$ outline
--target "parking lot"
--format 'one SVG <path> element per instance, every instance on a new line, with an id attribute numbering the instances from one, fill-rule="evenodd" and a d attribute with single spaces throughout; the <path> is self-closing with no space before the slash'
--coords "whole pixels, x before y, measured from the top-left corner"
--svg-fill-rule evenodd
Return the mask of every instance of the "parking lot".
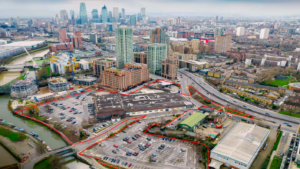
<path id="1" fill-rule="evenodd" d="M 128 167 L 130 164 L 130 168 L 142 169 L 147 168 L 199 168 L 198 156 L 196 153 L 196 145 L 199 149 L 201 147 L 195 144 L 177 140 L 173 139 L 169 139 L 147 135 L 143 134 L 142 130 L 146 123 L 150 123 L 152 119 L 148 119 L 144 122 L 142 119 L 140 123 L 135 123 L 130 127 L 124 130 L 126 132 L 120 132 L 116 138 L 116 136 L 85 152 L 85 154 L 90 155 L 97 157 L 101 157 L 105 162 L 110 163 L 115 165 L 124 166 Z M 152 122 L 157 121 L 154 117 Z"/>
<path id="2" fill-rule="evenodd" d="M 55 124 L 56 123 L 62 123 L 63 126 L 66 127 L 69 125 L 76 125 L 81 128 L 83 123 L 87 123 L 90 115 L 93 115 L 93 96 L 90 95 L 95 92 L 93 91 L 85 93 L 81 94 L 64 99 L 46 104 L 39 107 L 40 112 L 40 116 L 48 116 L 47 120 L 48 120 Z"/>

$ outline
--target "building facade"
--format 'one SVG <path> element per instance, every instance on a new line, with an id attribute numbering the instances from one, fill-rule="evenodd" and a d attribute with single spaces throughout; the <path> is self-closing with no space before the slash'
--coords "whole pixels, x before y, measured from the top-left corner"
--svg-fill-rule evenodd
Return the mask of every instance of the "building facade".
<path id="1" fill-rule="evenodd" d="M 154 30 L 150 31 L 150 41 L 148 41 L 152 44 L 153 43 L 162 43 L 167 45 L 167 56 L 169 56 L 169 50 L 170 42 L 170 38 L 168 37 L 167 36 L 165 31 L 161 28 L 156 28 L 156 30 Z"/>
<path id="2" fill-rule="evenodd" d="M 118 7 L 114 7 L 113 10 L 113 17 L 115 18 L 115 22 L 118 22 L 119 18 L 119 16 Z"/>
<path id="3" fill-rule="evenodd" d="M 128 63 L 126 63 L 124 69 L 110 68 L 105 69 L 102 73 L 102 85 L 108 87 L 118 90 L 126 90 L 137 85 L 150 80 L 149 75 L 149 69 L 148 69 L 146 64 Z"/>
<path id="4" fill-rule="evenodd" d="M 230 50 L 231 46 L 231 41 L 232 37 L 231 36 L 227 36 L 224 35 L 220 36 L 216 36 L 215 39 L 215 48 L 214 46 L 215 53 L 220 54 L 225 53 Z"/>
<path id="5" fill-rule="evenodd" d="M 136 63 L 140 63 L 147 64 L 147 53 L 143 52 L 134 52 L 133 55 L 133 61 Z"/>
<path id="6" fill-rule="evenodd" d="M 154 43 L 156 44 L 149 44 L 148 47 L 148 58 L 147 62 L 148 66 L 149 69 L 151 74 L 155 74 L 156 71 L 161 69 L 161 61 L 166 59 L 167 57 L 167 45 L 165 44 L 160 44 Z"/>
<path id="7" fill-rule="evenodd" d="M 165 78 L 170 79 L 172 80 L 177 79 L 178 69 L 179 63 L 179 59 L 178 59 L 175 57 L 170 56 L 165 59 L 167 60 L 162 60 L 161 67 L 161 76 Z"/>
<path id="8" fill-rule="evenodd" d="M 268 39 L 269 31 L 269 29 L 267 28 L 263 28 L 265 29 L 261 29 L 260 35 L 260 39 Z"/>
<path id="9" fill-rule="evenodd" d="M 106 7 L 105 4 L 102 8 L 101 13 L 101 18 L 102 16 L 101 20 L 102 18 L 102 23 L 104 23 L 108 22 L 108 12 Z"/>
<path id="10" fill-rule="evenodd" d="M 82 24 L 88 24 L 88 19 L 86 7 L 85 3 L 81 2 L 80 5 L 80 14 L 79 12 L 80 22 Z"/>
<path id="11" fill-rule="evenodd" d="M 103 59 L 99 60 L 93 60 L 94 69 L 93 71 L 93 75 L 95 76 L 99 76 L 97 77 L 101 76 L 101 74 L 106 68 L 113 67 L 118 67 L 118 61 L 116 60 L 110 60 Z"/>
<path id="12" fill-rule="evenodd" d="M 48 83 L 48 86 L 49 90 L 54 91 L 52 92 L 57 92 L 69 90 L 69 86 L 68 82 L 65 78 L 59 77 L 51 77 L 53 78 L 49 78 L 47 79 Z"/>
<path id="13" fill-rule="evenodd" d="M 10 85 L 11 92 L 10 94 L 12 98 L 16 98 L 18 99 L 23 98 L 27 98 L 29 96 L 33 95 L 38 92 L 38 87 L 34 79 L 30 78 L 26 78 L 28 79 L 18 80 L 16 81 L 11 84 Z"/>
<path id="14" fill-rule="evenodd" d="M 221 27 L 217 27 L 216 29 L 215 27 L 214 33 L 214 37 L 221 36 L 224 34 L 224 29 Z"/>
<path id="15" fill-rule="evenodd" d="M 126 62 L 127 63 L 132 63 L 133 61 L 133 32 L 132 28 L 124 27 L 120 28 L 116 28 L 115 31 L 116 50 L 116 55 L 118 62 L 118 68 L 123 68 Z"/>
<path id="16" fill-rule="evenodd" d="M 244 32 L 245 28 L 243 27 L 237 27 L 236 32 L 236 36 L 243 36 L 244 34 Z"/>

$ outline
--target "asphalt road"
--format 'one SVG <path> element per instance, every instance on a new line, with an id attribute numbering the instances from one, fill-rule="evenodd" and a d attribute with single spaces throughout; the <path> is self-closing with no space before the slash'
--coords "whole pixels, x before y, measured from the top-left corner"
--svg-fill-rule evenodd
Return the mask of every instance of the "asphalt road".
<path id="1" fill-rule="evenodd" d="M 269 110 L 260 108 L 246 103 L 234 98 L 233 98 L 221 93 L 206 83 L 204 79 L 196 76 L 194 74 L 187 72 L 181 69 L 179 74 L 182 74 L 182 78 L 180 79 L 180 83 L 182 86 L 182 88 L 187 88 L 187 86 L 192 86 L 197 90 L 203 95 L 213 101 L 221 104 L 225 106 L 234 107 L 240 107 L 241 109 L 245 109 L 241 106 L 246 105 L 248 109 L 249 108 L 252 110 L 245 110 L 245 113 L 259 117 L 266 120 L 273 121 L 279 124 L 281 124 L 285 126 L 284 121 L 294 122 L 293 128 L 294 127 L 298 127 L 299 122 L 300 124 L 300 119 L 287 116 L 276 113 Z M 265 114 L 267 111 L 270 115 L 271 116 L 266 116 Z M 184 90 L 183 90 L 183 92 L 188 92 Z M 185 93 L 183 94 L 187 94 L 189 93 Z"/>

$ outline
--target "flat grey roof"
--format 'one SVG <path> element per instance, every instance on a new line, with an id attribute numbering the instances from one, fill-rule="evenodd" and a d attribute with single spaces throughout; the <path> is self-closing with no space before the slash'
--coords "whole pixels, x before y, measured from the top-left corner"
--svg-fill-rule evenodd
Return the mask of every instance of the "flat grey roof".
<path id="1" fill-rule="evenodd" d="M 234 126 L 234 127 L 218 144 L 212 151 L 212 153 L 218 154 L 229 158 L 245 164 L 249 164 L 254 159 L 254 155 L 258 152 L 264 141 L 268 136 L 271 130 L 256 125 L 254 124 L 250 124 L 242 122 L 241 122 Z"/>
<path id="2" fill-rule="evenodd" d="M 16 46 L 8 46 L 0 45 L 0 53 L 7 52 L 12 50 L 21 48 L 22 47 Z"/>

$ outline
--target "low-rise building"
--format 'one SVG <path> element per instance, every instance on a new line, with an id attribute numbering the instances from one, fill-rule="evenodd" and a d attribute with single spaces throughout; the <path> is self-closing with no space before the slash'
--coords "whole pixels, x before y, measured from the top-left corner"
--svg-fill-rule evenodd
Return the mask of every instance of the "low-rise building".
<path id="1" fill-rule="evenodd" d="M 203 61 L 201 61 L 188 60 L 188 61 L 183 60 L 179 60 L 179 68 L 187 68 L 190 70 L 188 71 L 195 72 L 196 72 L 200 70 L 209 68 L 210 66 L 211 65 L 207 62 Z"/>
<path id="2" fill-rule="evenodd" d="M 178 70 L 179 60 L 177 58 L 173 57 L 169 56 L 171 57 L 167 57 L 166 60 L 162 60 L 161 67 L 161 76 L 165 78 L 170 79 L 172 80 L 177 79 Z"/>
<path id="3" fill-rule="evenodd" d="M 137 63 L 140 63 L 147 64 L 147 53 L 143 52 L 134 52 L 133 55 L 133 61 Z"/>
<path id="4" fill-rule="evenodd" d="M 49 90 L 54 91 L 52 92 L 57 92 L 69 90 L 69 86 L 68 82 L 65 78 L 59 77 L 51 77 L 53 78 L 49 78 L 47 79 L 48 83 L 48 86 Z"/>
<path id="5" fill-rule="evenodd" d="M 200 113 L 196 112 L 191 115 L 191 116 L 187 118 L 179 124 L 179 127 L 184 130 L 189 131 L 193 131 L 198 127 L 203 124 L 206 119 L 207 115 L 206 115 L 202 113 Z"/>
<path id="6" fill-rule="evenodd" d="M 176 93 L 154 93 L 149 94 L 140 94 L 128 95 L 108 94 L 100 96 L 94 98 L 96 113 L 97 111 L 97 118 L 100 119 L 110 118 L 113 116 L 125 117 L 126 116 L 138 116 L 148 114 L 156 114 L 161 112 L 167 112 L 186 109 L 186 105 L 185 101 L 180 94 Z"/>
<path id="7" fill-rule="evenodd" d="M 75 65 L 76 58 L 74 57 L 72 57 L 73 66 L 71 63 L 70 56 L 68 54 L 64 53 L 60 53 L 60 54 L 53 56 L 50 59 L 50 67 L 52 72 L 54 73 L 63 74 L 72 72 L 72 68 L 74 72 L 75 71 L 76 63 Z M 77 66 L 78 68 L 78 63 Z"/>
<path id="8" fill-rule="evenodd" d="M 235 81 L 229 80 L 225 80 L 224 83 L 226 85 L 236 86 L 245 88 L 249 88 L 257 91 L 262 91 L 273 92 L 277 92 L 281 94 L 285 94 L 286 90 L 286 88 L 282 87 L 274 87 L 265 85 L 261 85 L 257 84 L 247 83 Z"/>
<path id="9" fill-rule="evenodd" d="M 222 77 L 222 73 L 221 72 L 213 71 L 209 71 L 207 76 L 211 77 L 220 78 Z"/>
<path id="10" fill-rule="evenodd" d="M 296 90 L 300 90 L 300 83 L 290 83 L 289 86 L 289 90 L 294 90 L 292 91 Z"/>
<path id="11" fill-rule="evenodd" d="M 28 79 L 18 80 L 17 80 L 11 84 L 10 85 L 11 92 L 10 94 L 12 98 L 16 98 L 20 99 L 21 98 L 28 98 L 26 97 L 36 94 L 38 90 L 38 88 L 34 79 L 30 78 L 26 78 Z"/>
<path id="12" fill-rule="evenodd" d="M 95 77 L 82 75 L 78 75 L 74 77 L 74 83 L 78 85 L 78 84 L 87 85 L 91 85 L 95 84 L 95 83 L 97 80 L 97 78 Z"/>
<path id="13" fill-rule="evenodd" d="M 256 101 L 261 102 L 261 103 L 270 105 L 272 104 L 272 100 L 268 99 L 269 98 L 264 98 L 264 97 L 252 94 L 251 93 L 242 91 L 235 88 L 231 86 L 224 85 L 223 84 L 221 88 L 224 90 L 229 91 L 233 93 L 237 93 L 238 95 L 248 97 L 246 98 L 252 99 Z"/>
<path id="14" fill-rule="evenodd" d="M 124 68 L 122 69 L 114 68 L 116 67 L 107 68 L 103 71 L 102 76 L 102 85 L 108 87 L 119 90 L 126 90 L 131 88 L 144 82 L 146 82 L 150 80 L 149 75 L 149 69 L 148 69 L 146 64 L 132 63 L 126 63 Z"/>
<path id="15" fill-rule="evenodd" d="M 211 161 L 209 167 L 216 168 L 214 169 L 219 169 L 221 165 L 225 165 L 231 168 L 242 169 L 246 169 L 250 168 L 254 160 L 257 156 L 260 150 L 264 145 L 270 133 L 270 130 L 256 125 L 255 124 L 251 124 L 240 122 L 233 127 L 226 135 L 211 151 L 210 155 Z"/>

